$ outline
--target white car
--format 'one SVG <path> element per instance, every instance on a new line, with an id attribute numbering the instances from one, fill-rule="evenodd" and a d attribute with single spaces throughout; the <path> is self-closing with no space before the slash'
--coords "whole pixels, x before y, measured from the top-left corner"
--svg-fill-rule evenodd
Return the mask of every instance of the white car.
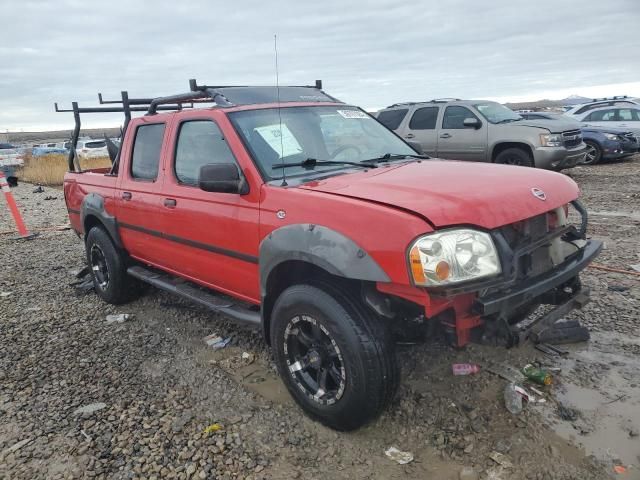
<path id="1" fill-rule="evenodd" d="M 21 166 L 24 165 L 23 154 L 16 149 L 0 149 L 0 167 L 14 167 Z"/>
<path id="2" fill-rule="evenodd" d="M 576 117 L 580 117 L 592 110 L 605 107 L 640 107 L 640 102 L 638 98 L 630 98 L 626 96 L 616 96 L 608 98 L 594 99 L 593 101 L 571 106 L 564 107 L 565 113 L 567 115 Z"/>
<path id="3" fill-rule="evenodd" d="M 606 107 L 589 110 L 581 114 L 572 116 L 577 120 L 590 126 L 606 127 L 627 130 L 632 132 L 638 137 L 640 137 L 640 106 L 633 107 Z"/>
<path id="4" fill-rule="evenodd" d="M 78 142 L 76 150 L 80 158 L 83 159 L 103 157 L 108 157 L 108 152 L 105 140 L 83 140 Z"/>

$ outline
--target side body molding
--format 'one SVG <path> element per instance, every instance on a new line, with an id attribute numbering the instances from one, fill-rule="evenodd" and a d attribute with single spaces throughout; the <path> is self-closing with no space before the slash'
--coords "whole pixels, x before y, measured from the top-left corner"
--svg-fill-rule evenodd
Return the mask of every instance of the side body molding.
<path id="1" fill-rule="evenodd" d="M 122 242 L 118 230 L 116 218 L 108 213 L 104 207 L 104 198 L 96 193 L 88 193 L 82 201 L 81 212 L 80 214 L 83 227 L 84 225 L 88 216 L 93 216 L 97 218 L 107 231 L 118 248 L 122 248 Z M 85 235 L 89 232 L 85 231 Z"/>
<path id="2" fill-rule="evenodd" d="M 336 231 L 324 226 L 311 224 L 292 224 L 274 230 L 261 242 L 259 259 L 260 273 L 260 285 L 263 298 L 266 294 L 267 281 L 270 273 L 281 263 L 291 260 L 305 261 L 322 268 L 332 274 L 348 278 L 378 282 L 390 282 L 390 278 L 378 264 L 359 246 L 351 239 Z"/>

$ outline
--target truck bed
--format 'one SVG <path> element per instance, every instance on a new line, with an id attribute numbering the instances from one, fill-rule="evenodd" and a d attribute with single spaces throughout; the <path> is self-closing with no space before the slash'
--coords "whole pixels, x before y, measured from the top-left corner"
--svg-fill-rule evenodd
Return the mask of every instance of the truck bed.
<path id="1" fill-rule="evenodd" d="M 91 193 L 96 193 L 105 199 L 105 209 L 113 214 L 115 208 L 114 199 L 117 177 L 112 175 L 108 175 L 109 168 L 101 168 L 97 169 L 86 170 L 82 172 L 67 172 L 64 177 L 64 194 L 71 224 L 73 229 L 80 234 L 84 233 L 81 217 L 82 202 L 86 196 Z"/>

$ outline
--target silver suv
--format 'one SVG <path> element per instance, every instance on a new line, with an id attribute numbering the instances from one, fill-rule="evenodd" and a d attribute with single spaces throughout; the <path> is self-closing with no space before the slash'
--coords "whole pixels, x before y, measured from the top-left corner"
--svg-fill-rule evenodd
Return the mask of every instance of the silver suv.
<path id="1" fill-rule="evenodd" d="M 376 113 L 378 120 L 406 140 L 420 145 L 424 153 L 439 158 L 500 163 L 559 170 L 572 167 L 584 159 L 586 148 L 578 125 L 571 121 L 546 122 L 542 120 L 525 120 L 519 115 L 499 103 L 479 100 L 438 99 L 427 102 L 405 103 L 395 104 Z"/>

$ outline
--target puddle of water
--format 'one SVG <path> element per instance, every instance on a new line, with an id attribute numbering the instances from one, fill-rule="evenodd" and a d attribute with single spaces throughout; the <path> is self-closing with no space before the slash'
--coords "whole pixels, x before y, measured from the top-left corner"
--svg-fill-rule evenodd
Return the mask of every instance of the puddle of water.
<path id="1" fill-rule="evenodd" d="M 592 454 L 601 459 L 610 461 L 618 459 L 628 466 L 633 466 L 624 477 L 628 480 L 640 480 L 640 437 L 630 437 L 629 430 L 640 431 L 640 359 L 622 354 L 612 343 L 636 343 L 637 339 L 622 339 L 619 335 L 598 333 L 593 335 L 592 342 L 584 349 L 573 348 L 570 357 L 559 362 L 563 372 L 554 391 L 555 398 L 565 406 L 577 409 L 581 416 L 574 422 L 559 419 L 554 407 L 546 408 L 546 414 L 554 431 L 563 438 L 569 439 L 582 446 L 587 454 Z M 581 376 L 593 373 L 597 388 L 580 385 L 575 381 L 579 368 Z M 606 348 L 606 353 L 600 348 Z"/>

